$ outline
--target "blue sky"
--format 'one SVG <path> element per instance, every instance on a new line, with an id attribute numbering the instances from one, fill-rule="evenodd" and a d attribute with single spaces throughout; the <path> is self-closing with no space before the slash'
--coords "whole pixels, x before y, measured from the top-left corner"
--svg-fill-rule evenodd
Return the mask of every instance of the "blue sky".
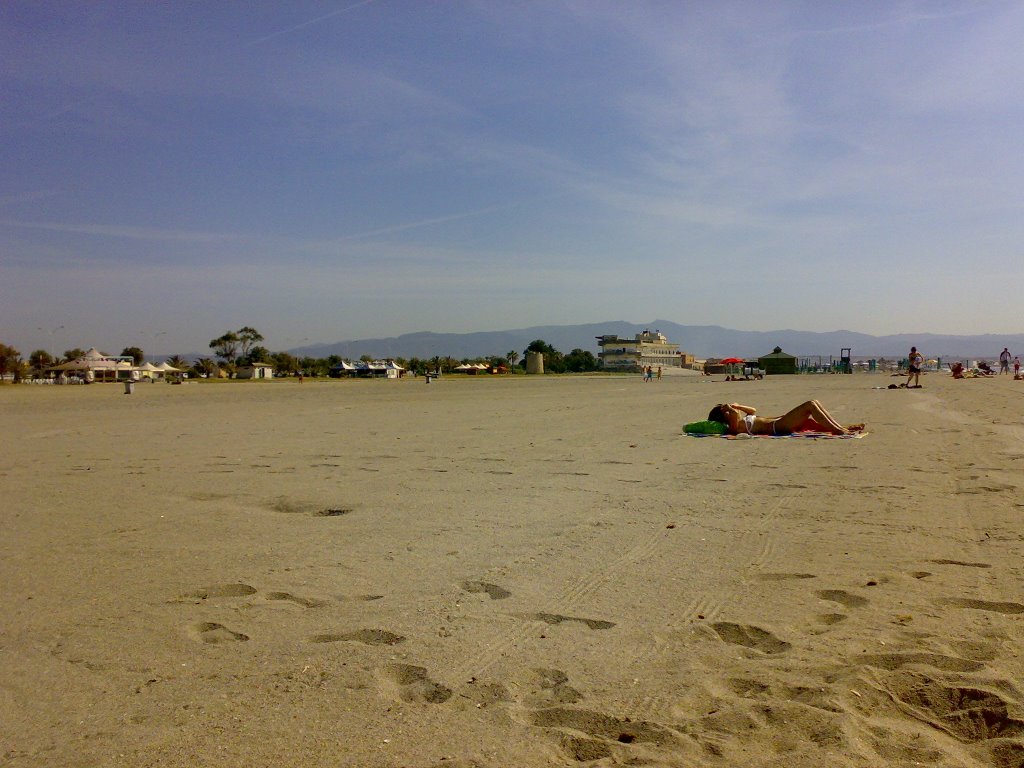
<path id="1" fill-rule="evenodd" d="M 1022 330 L 1024 208 L 1024 5 L 1017 2 L 423 2 L 376 0 L 339 2 L 83 3 L 7 0 L 0 10 L 0 340 L 22 350 L 139 346 L 154 353 L 197 352 L 225 331 L 255 325 L 271 349 L 419 331 L 460 332 L 618 320 L 714 324 L 741 329 L 855 330 L 867 333 L 1008 333 Z"/>

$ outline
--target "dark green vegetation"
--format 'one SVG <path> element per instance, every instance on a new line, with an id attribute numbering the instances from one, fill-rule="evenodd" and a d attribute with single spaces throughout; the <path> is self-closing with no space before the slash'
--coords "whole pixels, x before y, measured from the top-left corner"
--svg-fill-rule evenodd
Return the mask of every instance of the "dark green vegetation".
<path id="1" fill-rule="evenodd" d="M 166 360 L 171 366 L 187 371 L 195 378 L 214 378 L 219 370 L 232 377 L 239 366 L 260 363 L 273 365 L 276 376 L 327 376 L 330 369 L 343 360 L 338 354 L 324 357 L 295 356 L 287 352 L 272 352 L 260 344 L 265 338 L 254 328 L 247 326 L 235 331 L 230 331 L 210 341 L 209 346 L 215 356 L 189 360 L 177 354 Z M 600 363 L 593 353 L 577 348 L 565 355 L 543 339 L 535 339 L 521 353 L 511 349 L 506 354 L 457 359 L 451 356 L 390 358 L 413 375 L 421 375 L 428 371 L 451 373 L 460 365 L 482 363 L 490 370 L 502 373 L 519 373 L 525 371 L 527 352 L 541 352 L 544 356 L 544 373 L 584 373 L 600 370 Z M 29 376 L 43 376 L 51 367 L 84 356 L 84 350 L 77 348 L 66 350 L 62 356 L 53 356 L 45 350 L 35 350 L 25 361 L 19 351 L 0 343 L 0 378 L 18 381 Z M 119 354 L 133 357 L 135 365 L 140 365 L 147 359 L 144 350 L 137 346 L 126 346 Z M 361 359 L 369 361 L 372 357 L 364 354 Z"/>

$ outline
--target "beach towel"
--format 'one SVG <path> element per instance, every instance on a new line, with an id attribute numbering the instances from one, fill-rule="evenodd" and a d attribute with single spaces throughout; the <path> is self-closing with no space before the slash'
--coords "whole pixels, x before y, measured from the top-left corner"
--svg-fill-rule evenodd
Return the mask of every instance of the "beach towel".
<path id="1" fill-rule="evenodd" d="M 744 434 L 736 435 L 687 432 L 683 433 L 691 437 L 714 437 L 734 440 L 757 439 L 765 438 L 770 439 L 785 439 L 789 438 L 810 439 L 859 439 L 865 437 L 868 433 L 863 431 L 849 434 L 837 435 L 829 433 L 813 431 L 803 431 L 794 433 L 787 435 L 756 435 Z"/>

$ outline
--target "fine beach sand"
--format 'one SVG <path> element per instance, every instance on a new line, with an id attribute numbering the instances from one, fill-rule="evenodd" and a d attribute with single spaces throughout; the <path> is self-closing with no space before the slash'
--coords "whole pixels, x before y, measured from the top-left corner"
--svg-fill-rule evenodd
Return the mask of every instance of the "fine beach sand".
<path id="1" fill-rule="evenodd" d="M 1024 598 L 1022 382 L 923 376 L 921 391 L 874 389 L 902 379 L 857 373 L 850 376 L 783 376 L 736 384 L 681 376 L 644 384 L 639 377 L 482 377 L 442 380 L 141 384 L 128 396 L 120 385 L 0 387 L 3 445 L 0 457 L 0 763 L 6 766 L 409 766 L 413 768 L 576 765 L 697 766 L 1019 766 L 1024 764 Z M 682 436 L 681 427 L 727 399 L 777 413 L 816 397 L 842 422 L 867 422 L 870 434 L 862 440 L 701 439 Z"/>

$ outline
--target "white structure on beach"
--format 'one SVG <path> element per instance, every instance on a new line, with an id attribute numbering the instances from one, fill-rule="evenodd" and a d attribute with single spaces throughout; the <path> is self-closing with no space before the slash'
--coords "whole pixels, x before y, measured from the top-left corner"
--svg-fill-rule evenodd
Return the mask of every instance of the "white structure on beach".
<path id="1" fill-rule="evenodd" d="M 240 379 L 268 379 L 273 377 L 273 366 L 269 364 L 259 363 L 241 366 L 238 368 L 236 376 Z"/>
<path id="2" fill-rule="evenodd" d="M 335 365 L 329 370 L 328 375 L 333 378 L 351 377 L 356 378 L 384 378 L 395 379 L 400 378 L 405 374 L 405 369 L 393 361 L 394 360 L 358 361 L 354 364 L 346 361 L 342 361 Z"/>
<path id="3" fill-rule="evenodd" d="M 88 381 L 92 381 L 96 379 L 109 380 L 125 379 L 131 377 L 134 368 L 133 359 L 130 355 L 105 355 L 93 347 L 78 358 L 53 367 L 50 370 L 62 376 L 70 373 L 82 376 Z"/>
<path id="4" fill-rule="evenodd" d="M 616 335 L 605 335 L 596 337 L 601 350 L 597 356 L 606 370 L 635 371 L 650 366 L 654 368 L 682 368 L 687 362 L 687 355 L 680 351 L 678 344 L 671 343 L 659 330 L 651 331 L 646 329 L 641 333 L 636 334 L 633 339 L 621 338 Z"/>

